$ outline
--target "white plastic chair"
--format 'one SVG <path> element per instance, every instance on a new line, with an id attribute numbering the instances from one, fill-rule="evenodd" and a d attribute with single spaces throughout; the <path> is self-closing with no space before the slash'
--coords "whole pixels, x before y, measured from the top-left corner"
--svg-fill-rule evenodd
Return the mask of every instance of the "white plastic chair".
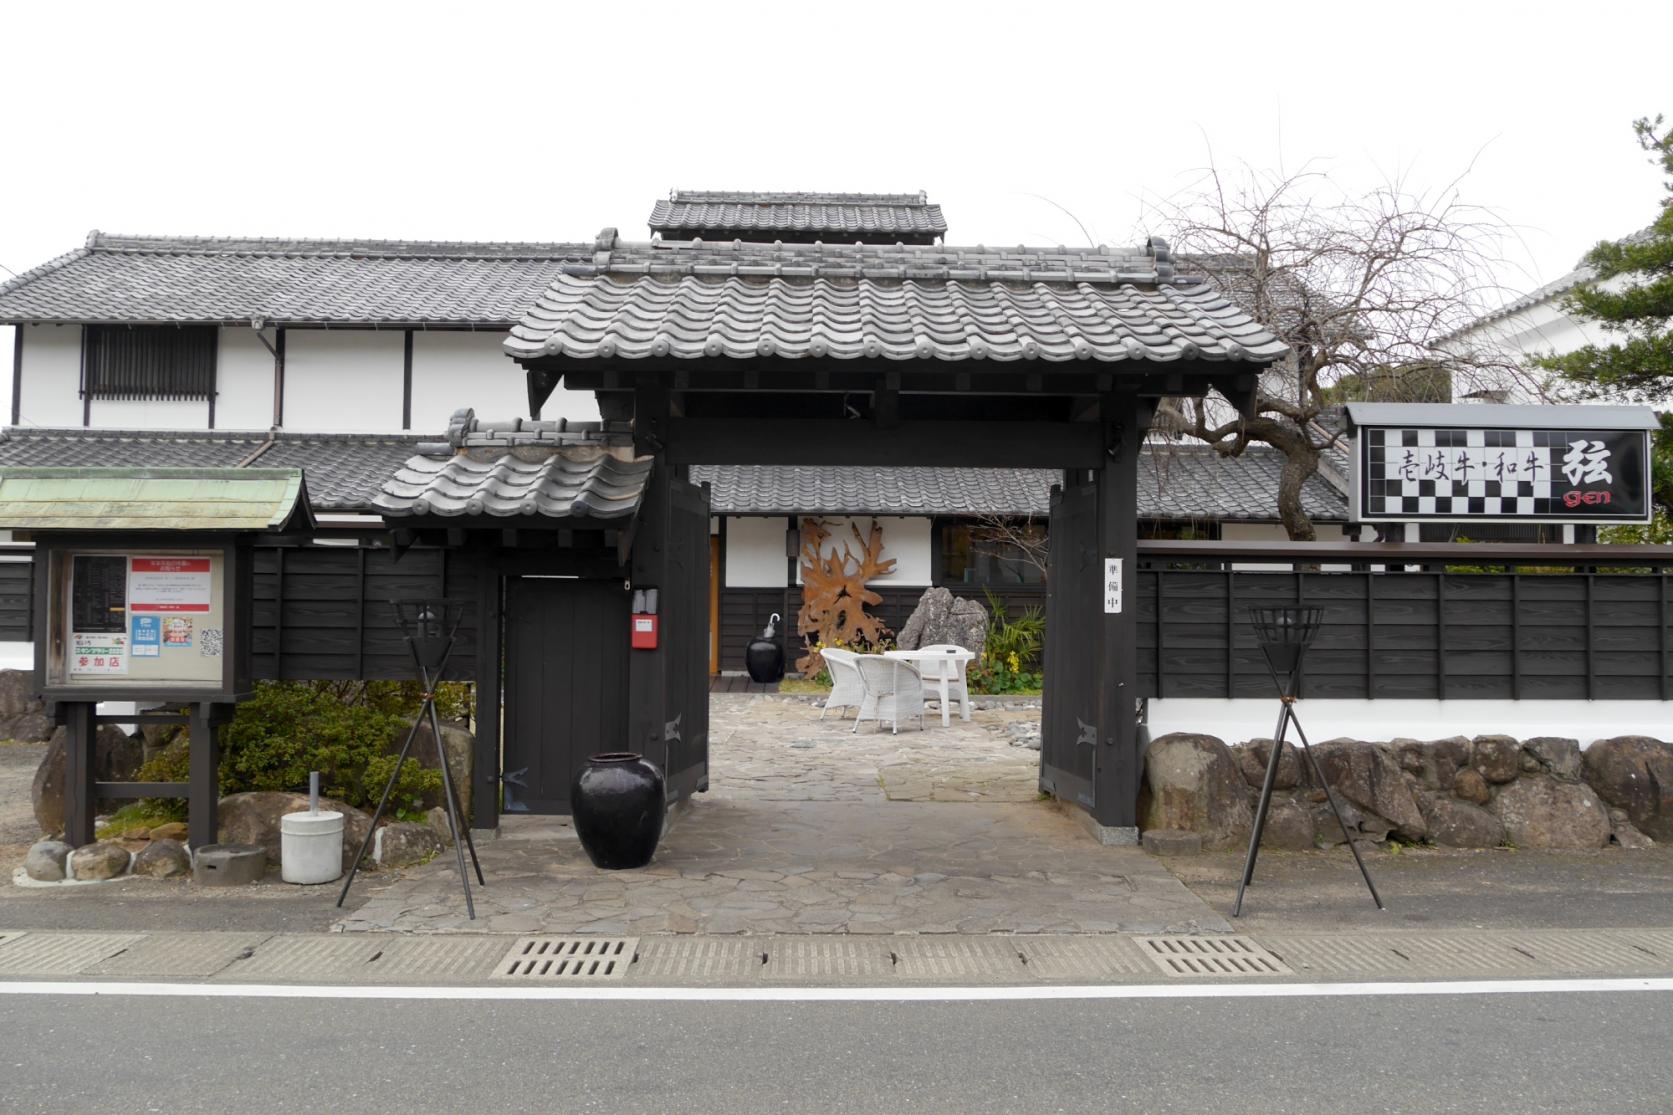
<path id="1" fill-rule="evenodd" d="M 893 733 L 898 734 L 900 719 L 916 716 L 922 729 L 924 710 L 924 686 L 920 673 L 909 663 L 876 655 L 858 655 L 853 662 L 865 687 L 865 695 L 856 718 L 854 732 L 863 719 L 872 719 L 880 725 L 885 720 L 891 722 Z"/>
<path id="2" fill-rule="evenodd" d="M 832 690 L 822 709 L 820 720 L 831 708 L 860 708 L 864 702 L 865 688 L 854 661 L 858 656 L 855 652 L 834 648 L 822 650 L 821 655 L 831 676 Z"/>
<path id="3" fill-rule="evenodd" d="M 925 656 L 915 661 L 928 693 L 937 698 L 944 709 L 949 700 L 957 700 L 961 719 L 970 720 L 970 699 L 962 662 L 959 658 L 949 657 L 945 661 Z M 920 653 L 944 652 L 950 656 L 969 652 L 964 648 L 948 644 L 935 644 L 920 648 Z"/>

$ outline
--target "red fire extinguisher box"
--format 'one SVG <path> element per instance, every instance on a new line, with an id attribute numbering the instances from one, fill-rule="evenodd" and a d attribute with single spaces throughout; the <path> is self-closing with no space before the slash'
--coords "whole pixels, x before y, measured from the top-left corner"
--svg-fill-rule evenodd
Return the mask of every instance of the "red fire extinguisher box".
<path id="1" fill-rule="evenodd" d="M 631 618 L 631 648 L 636 649 L 656 649 L 658 645 L 659 616 L 652 614 L 634 613 Z"/>

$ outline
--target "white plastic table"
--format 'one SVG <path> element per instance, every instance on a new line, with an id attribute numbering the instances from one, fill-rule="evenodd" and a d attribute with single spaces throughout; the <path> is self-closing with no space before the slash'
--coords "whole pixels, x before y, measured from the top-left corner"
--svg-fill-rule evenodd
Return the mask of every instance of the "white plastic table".
<path id="1" fill-rule="evenodd" d="M 955 651 L 894 650 L 884 651 L 884 657 L 917 664 L 928 662 L 937 663 L 952 663 L 957 666 L 957 678 L 964 681 L 964 665 L 975 658 L 974 652 L 962 649 Z M 941 709 L 941 720 L 944 727 L 950 725 L 949 685 L 953 679 L 942 672 L 940 677 L 924 677 L 926 688 L 932 688 L 938 691 Z M 966 699 L 961 702 L 961 715 L 964 720 L 969 720 L 968 682 L 966 682 Z"/>

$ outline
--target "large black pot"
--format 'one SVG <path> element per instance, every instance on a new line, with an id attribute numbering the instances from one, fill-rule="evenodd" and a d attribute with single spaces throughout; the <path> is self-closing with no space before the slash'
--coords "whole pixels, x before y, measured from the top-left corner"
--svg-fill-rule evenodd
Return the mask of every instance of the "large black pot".
<path id="1" fill-rule="evenodd" d="M 784 656 L 782 647 L 775 641 L 758 637 L 748 644 L 745 657 L 746 667 L 752 680 L 758 683 L 776 683 L 784 678 Z"/>
<path id="2" fill-rule="evenodd" d="M 581 844 L 596 867 L 612 870 L 638 868 L 650 863 L 662 833 L 665 811 L 665 784 L 663 774 L 657 766 L 635 753 L 604 753 L 591 756 L 574 777 L 571 789 L 572 820 Z"/>

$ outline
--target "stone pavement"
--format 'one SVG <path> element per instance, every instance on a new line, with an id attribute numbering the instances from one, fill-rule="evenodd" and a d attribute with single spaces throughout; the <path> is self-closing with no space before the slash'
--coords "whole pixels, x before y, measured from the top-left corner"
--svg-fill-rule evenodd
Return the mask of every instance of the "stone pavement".
<path id="1" fill-rule="evenodd" d="M 468 922 L 452 855 L 404 872 L 339 923 L 343 930 L 724 934 L 898 934 L 1085 933 L 1227 930 L 1228 924 L 1151 857 L 1135 848 L 1101 847 L 1036 790 L 1037 753 L 1010 744 L 1009 724 L 1039 716 L 1036 709 L 977 710 L 971 722 L 891 733 L 826 717 L 805 700 L 728 693 L 711 699 L 711 790 L 678 816 L 650 868 L 610 873 L 592 868 L 569 829 L 547 818 L 509 818 L 500 838 L 478 847 L 489 886 L 474 893 L 479 918 Z"/>

